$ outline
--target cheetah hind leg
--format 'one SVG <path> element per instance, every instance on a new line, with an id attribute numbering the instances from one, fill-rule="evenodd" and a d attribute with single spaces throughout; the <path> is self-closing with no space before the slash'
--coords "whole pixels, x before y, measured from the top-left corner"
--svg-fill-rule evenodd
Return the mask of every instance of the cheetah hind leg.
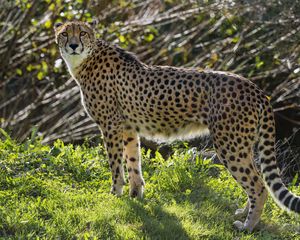
<path id="1" fill-rule="evenodd" d="M 241 155 L 239 154 L 235 154 L 233 159 L 233 154 L 225 151 L 221 148 L 216 148 L 219 158 L 225 165 L 229 171 L 246 192 L 248 196 L 249 207 L 242 210 L 236 211 L 239 213 L 248 213 L 245 222 L 237 221 L 234 222 L 234 226 L 241 231 L 252 231 L 255 227 L 259 221 L 264 205 L 265 201 L 267 197 L 267 192 L 264 186 L 263 180 L 261 178 L 252 163 L 252 156 L 251 149 L 244 149 L 246 154 Z M 226 161 L 226 159 L 230 159 L 231 157 L 231 161 Z"/>
<path id="2" fill-rule="evenodd" d="M 235 220 L 234 225 L 238 230 L 242 231 L 246 230 L 252 232 L 255 227 L 258 223 L 263 210 L 264 204 L 267 198 L 267 191 L 261 179 L 260 179 L 256 182 L 255 187 L 255 192 L 250 192 L 249 188 L 245 189 L 247 193 L 249 198 L 248 202 L 249 204 L 247 210 L 247 205 L 245 208 L 243 212 L 242 211 L 243 214 L 247 212 L 248 214 L 246 219 L 244 223 L 240 221 L 236 221 Z"/>

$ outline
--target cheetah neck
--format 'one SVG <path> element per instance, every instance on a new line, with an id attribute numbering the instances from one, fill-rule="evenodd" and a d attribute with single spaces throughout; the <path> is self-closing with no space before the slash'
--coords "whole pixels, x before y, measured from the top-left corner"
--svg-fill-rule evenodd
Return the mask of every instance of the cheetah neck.
<path id="1" fill-rule="evenodd" d="M 79 55 L 62 54 L 61 54 L 63 58 L 67 65 L 69 71 L 73 78 L 76 78 L 76 75 L 78 67 L 79 67 L 88 56 L 89 55 L 85 52 L 84 52 Z"/>

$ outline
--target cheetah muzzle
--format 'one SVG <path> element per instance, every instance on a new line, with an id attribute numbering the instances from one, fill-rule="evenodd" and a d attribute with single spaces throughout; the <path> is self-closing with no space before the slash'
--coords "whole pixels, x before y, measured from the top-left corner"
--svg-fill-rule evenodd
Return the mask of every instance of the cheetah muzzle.
<path id="1" fill-rule="evenodd" d="M 122 161 L 126 163 L 129 177 L 130 193 L 132 197 L 143 197 L 144 180 L 142 176 L 140 156 L 140 135 L 161 141 L 177 139 L 190 139 L 208 130 L 213 138 L 214 146 L 219 158 L 234 178 L 243 188 L 248 196 L 247 207 L 237 210 L 236 214 L 247 214 L 245 222 L 236 221 L 234 225 L 239 229 L 252 231 L 259 221 L 268 192 L 281 208 L 290 211 L 300 213 L 300 199 L 288 190 L 281 180 L 276 162 L 275 149 L 275 128 L 273 112 L 269 100 L 257 86 L 243 77 L 227 72 L 211 71 L 181 68 L 166 66 L 152 66 L 144 64 L 132 54 L 112 44 L 96 39 L 91 24 L 73 21 L 62 24 L 56 24 L 55 29 L 56 41 L 70 73 L 80 87 L 82 102 L 87 113 L 98 125 L 102 133 L 109 160 L 110 167 L 112 174 L 112 187 L 111 192 L 117 195 L 122 195 L 125 182 Z M 253 148 L 257 142 L 260 161 L 261 175 L 253 162 Z"/>

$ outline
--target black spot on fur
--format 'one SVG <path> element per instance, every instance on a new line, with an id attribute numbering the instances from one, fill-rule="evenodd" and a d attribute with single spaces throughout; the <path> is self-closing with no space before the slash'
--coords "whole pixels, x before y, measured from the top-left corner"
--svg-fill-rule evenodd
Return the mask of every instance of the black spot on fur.
<path id="1" fill-rule="evenodd" d="M 275 183 L 272 188 L 273 188 L 273 192 L 274 190 L 275 192 L 279 190 L 283 185 L 282 183 Z"/>
<path id="2" fill-rule="evenodd" d="M 237 171 L 237 167 L 233 166 L 232 165 L 231 169 L 234 173 L 235 172 Z"/>
<path id="3" fill-rule="evenodd" d="M 141 63 L 138 59 L 133 53 L 126 51 L 125 50 L 118 47 L 116 49 L 117 53 L 118 52 L 120 57 L 125 61 L 129 63 L 133 63 L 139 65 L 141 65 Z"/>
<path id="4" fill-rule="evenodd" d="M 273 173 L 269 175 L 271 176 L 268 177 L 268 180 L 274 180 L 275 178 L 279 178 L 279 175 L 277 173 Z"/>
<path id="5" fill-rule="evenodd" d="M 296 211 L 297 201 L 298 203 L 298 198 L 294 197 L 294 198 L 291 205 L 291 209 L 292 211 Z"/>
<path id="6" fill-rule="evenodd" d="M 298 197 L 298 200 L 296 210 L 297 213 L 300 213 L 300 199 Z"/>
<path id="7" fill-rule="evenodd" d="M 281 201 L 285 198 L 286 194 L 288 194 L 289 191 L 287 190 L 283 190 L 279 195 L 279 200 Z"/>
<path id="8" fill-rule="evenodd" d="M 289 196 L 285 199 L 284 204 L 287 208 L 288 207 L 293 196 L 291 195 Z"/>
<path id="9" fill-rule="evenodd" d="M 270 165 L 272 166 L 267 166 L 267 167 L 263 169 L 263 173 L 269 172 L 277 168 L 277 166 L 275 165 Z"/>
<path id="10" fill-rule="evenodd" d="M 131 193 L 131 197 L 136 197 L 138 194 L 137 190 L 135 188 Z"/>

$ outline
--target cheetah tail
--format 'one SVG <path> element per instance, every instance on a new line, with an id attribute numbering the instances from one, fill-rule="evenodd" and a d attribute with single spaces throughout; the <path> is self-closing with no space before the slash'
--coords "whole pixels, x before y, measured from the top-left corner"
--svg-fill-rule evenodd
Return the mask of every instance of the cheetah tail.
<path id="1" fill-rule="evenodd" d="M 259 139 L 258 145 L 259 155 L 261 163 L 261 170 L 262 174 L 265 184 L 271 195 L 275 201 L 282 209 L 293 212 L 300 213 L 300 198 L 288 190 L 282 181 L 279 174 L 279 170 L 277 166 L 275 152 L 275 126 L 273 112 L 270 103 L 268 103 L 268 108 L 263 110 L 260 118 Z"/>

